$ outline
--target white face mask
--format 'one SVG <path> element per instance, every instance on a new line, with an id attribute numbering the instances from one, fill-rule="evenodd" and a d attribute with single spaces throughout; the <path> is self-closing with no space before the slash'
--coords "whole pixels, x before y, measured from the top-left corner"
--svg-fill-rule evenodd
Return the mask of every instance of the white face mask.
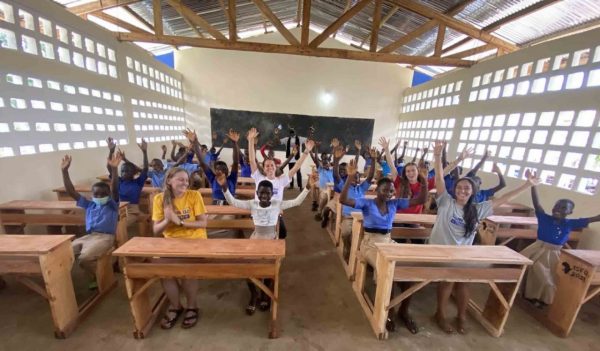
<path id="1" fill-rule="evenodd" d="M 110 197 L 108 196 L 100 198 L 93 197 L 92 200 L 96 205 L 102 206 L 106 204 L 109 201 Z"/>

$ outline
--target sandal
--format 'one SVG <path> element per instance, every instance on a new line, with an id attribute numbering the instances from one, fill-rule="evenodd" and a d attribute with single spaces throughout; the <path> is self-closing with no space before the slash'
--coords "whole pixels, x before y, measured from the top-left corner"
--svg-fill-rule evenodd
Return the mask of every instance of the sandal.
<path id="1" fill-rule="evenodd" d="M 199 310 L 198 308 L 186 308 L 185 311 L 184 315 L 185 315 L 182 322 L 182 328 L 187 329 L 191 328 L 197 324 L 198 320 L 199 312 L 198 314 Z M 192 313 L 189 316 L 188 313 Z"/>
<path id="2" fill-rule="evenodd" d="M 419 329 L 415 321 L 411 316 L 407 314 L 408 315 L 400 315 L 400 318 L 404 324 L 407 329 L 413 334 L 417 334 L 419 330 Z"/>
<path id="3" fill-rule="evenodd" d="M 392 319 L 388 317 L 386 321 L 386 330 L 389 332 L 394 332 L 396 331 L 396 327 L 395 323 Z"/>
<path id="4" fill-rule="evenodd" d="M 251 316 L 255 313 L 256 309 L 256 305 L 252 304 L 249 304 L 246 308 L 245 310 L 247 315 Z"/>
<path id="5" fill-rule="evenodd" d="M 267 299 L 261 301 L 259 304 L 259 309 L 264 312 L 264 311 L 268 311 L 270 308 L 271 303 L 269 298 L 265 298 Z"/>
<path id="6" fill-rule="evenodd" d="M 184 311 L 183 307 L 178 308 L 180 309 L 168 309 L 167 312 L 163 318 L 161 322 L 161 328 L 164 329 L 169 329 L 173 328 L 173 327 L 180 316 L 183 312 Z M 175 313 L 174 317 L 170 318 L 169 317 L 168 313 Z"/>

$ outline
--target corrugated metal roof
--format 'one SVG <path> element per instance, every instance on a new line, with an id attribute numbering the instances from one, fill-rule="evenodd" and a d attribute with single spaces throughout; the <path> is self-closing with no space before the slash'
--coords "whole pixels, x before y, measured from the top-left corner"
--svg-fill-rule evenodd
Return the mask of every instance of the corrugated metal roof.
<path id="1" fill-rule="evenodd" d="M 600 19 L 600 0 L 563 0 L 547 6 L 537 11 L 506 24 L 494 31 L 493 35 L 518 45 L 526 45 L 531 42 L 558 32 Z M 479 28 L 483 28 L 542 1 L 541 0 L 421 0 L 417 2 L 443 13 L 460 4 L 469 3 L 454 18 Z M 393 3 L 383 2 L 381 18 L 385 18 L 391 11 L 395 12 L 382 27 L 379 32 L 378 46 L 382 48 L 417 29 L 430 19 L 402 8 L 398 9 Z M 368 48 L 371 30 L 374 5 L 370 4 L 340 28 L 335 34 L 345 41 Z M 359 0 L 313 0 L 311 8 L 311 28 L 323 30 L 344 13 L 347 6 L 356 4 Z M 182 3 L 198 14 L 226 36 L 228 35 L 228 22 L 221 3 L 227 4 L 228 0 L 183 0 Z M 251 0 L 238 0 L 236 7 L 238 32 L 260 31 L 265 26 L 265 18 Z M 162 8 L 165 33 L 184 36 L 196 36 L 196 34 L 179 14 L 163 0 Z M 437 27 L 428 31 L 394 52 L 409 55 L 429 55 L 433 54 L 437 33 Z M 276 16 L 285 24 L 297 23 L 298 0 L 264 0 Z M 145 0 L 128 6 L 149 22 L 153 21 L 152 0 Z M 444 43 L 446 47 L 466 37 L 460 32 L 447 28 Z M 424 71 L 438 74 L 451 68 L 423 67 Z M 76 0 L 53 0 L 71 7 Z M 464 50 L 474 47 L 475 40 L 460 47 Z M 164 49 L 165 45 L 153 45 L 153 52 Z"/>

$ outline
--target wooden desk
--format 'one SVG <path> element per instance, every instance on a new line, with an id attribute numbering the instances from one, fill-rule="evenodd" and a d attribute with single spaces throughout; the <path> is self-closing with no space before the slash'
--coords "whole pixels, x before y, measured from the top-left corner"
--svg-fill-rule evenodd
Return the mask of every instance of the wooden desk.
<path id="1" fill-rule="evenodd" d="M 161 189 L 152 187 L 144 186 L 141 192 L 139 204 L 140 208 L 140 211 L 148 215 L 151 211 L 150 205 L 151 203 L 150 199 L 155 195 L 161 191 Z M 92 189 L 91 191 L 92 185 L 90 184 L 78 184 L 74 186 L 76 191 L 83 195 L 89 195 L 91 198 Z M 72 199 L 67 193 L 64 187 L 61 187 L 51 190 L 57 194 L 58 200 L 66 200 L 68 201 Z"/>
<path id="2" fill-rule="evenodd" d="M 582 305 L 589 301 L 600 293 L 600 250 L 578 250 L 562 249 L 560 259 L 556 269 L 556 283 L 557 289 L 553 303 L 544 310 L 536 308 L 526 301 L 520 301 L 522 306 L 539 321 L 555 334 L 561 337 L 568 337 Z"/>
<path id="3" fill-rule="evenodd" d="M 496 245 L 497 240 L 500 240 L 499 245 L 505 245 L 515 239 L 537 240 L 537 217 L 507 216 L 500 216 L 494 215 L 484 219 L 478 229 L 478 232 L 482 245 Z M 579 241 L 580 231 L 574 231 L 570 233 L 569 241 Z"/>
<path id="4" fill-rule="evenodd" d="M 103 182 L 110 184 L 111 182 L 111 180 L 108 175 L 104 174 L 106 175 L 101 175 L 95 178 Z M 148 177 L 145 181 L 145 187 L 151 187 L 152 181 L 150 177 Z"/>
<path id="5" fill-rule="evenodd" d="M 6 203 L 0 204 L 0 225 L 3 226 L 5 233 L 14 233 L 23 234 L 25 225 L 66 226 L 85 226 L 85 210 L 76 206 L 76 201 L 40 201 L 14 200 Z M 123 244 L 128 240 L 127 225 L 127 202 L 121 202 L 119 205 L 119 215 L 115 237 L 116 241 L 119 246 Z"/>
<path id="6" fill-rule="evenodd" d="M 443 281 L 448 282 L 483 283 L 489 285 L 491 289 L 484 308 L 480 307 L 473 300 L 469 300 L 469 311 L 491 335 L 498 337 L 503 334 L 505 324 L 527 266 L 531 264 L 530 260 L 505 246 L 455 246 L 433 245 L 391 244 L 376 244 L 378 249 L 375 269 L 377 282 L 376 286 L 375 301 L 371 302 L 364 292 L 367 261 L 361 257 L 358 264 L 357 275 L 353 288 L 377 338 L 385 339 L 389 336 L 385 326 L 388 311 L 419 290 L 430 283 Z M 416 282 L 412 287 L 395 297 L 391 296 L 393 282 Z"/>
<path id="7" fill-rule="evenodd" d="M 123 246 L 116 250 L 113 254 L 124 258 L 124 276 L 132 314 L 134 321 L 134 338 L 145 338 L 162 309 L 168 303 L 164 293 L 156 303 L 151 303 L 147 288 L 162 278 L 209 279 L 250 279 L 272 299 L 269 338 L 277 338 L 279 334 L 277 317 L 279 298 L 279 270 L 285 254 L 285 241 L 280 240 L 219 239 L 199 240 L 137 237 L 132 239 Z M 274 287 L 272 291 L 259 280 L 266 278 L 274 279 Z M 154 258 L 185 258 L 185 262 L 177 260 L 150 260 Z"/>
<path id="8" fill-rule="evenodd" d="M 243 188 L 237 189 L 236 187 L 236 191 L 235 198 L 244 199 L 253 199 L 256 193 L 254 188 L 251 189 L 247 188 Z M 202 196 L 206 206 L 207 203 L 208 204 L 212 204 L 212 189 L 210 188 L 203 188 L 196 190 L 199 191 Z"/>
<path id="9" fill-rule="evenodd" d="M 494 209 L 494 215 L 517 216 L 530 217 L 534 216 L 534 209 L 528 206 L 518 203 L 506 203 Z"/>
<path id="10" fill-rule="evenodd" d="M 391 230 L 391 237 L 394 239 L 428 239 L 431 233 L 431 228 L 435 223 L 436 215 L 422 214 L 399 214 L 395 214 L 393 223 L 417 224 L 425 228 L 412 228 L 408 227 L 398 228 L 396 227 Z M 352 212 L 353 221 L 352 230 L 352 237 L 348 264 L 342 259 L 349 281 L 354 279 L 357 261 L 360 250 L 360 246 L 364 235 L 364 227 L 363 214 L 360 212 Z M 343 252 L 343 245 L 339 245 L 338 252 Z"/>

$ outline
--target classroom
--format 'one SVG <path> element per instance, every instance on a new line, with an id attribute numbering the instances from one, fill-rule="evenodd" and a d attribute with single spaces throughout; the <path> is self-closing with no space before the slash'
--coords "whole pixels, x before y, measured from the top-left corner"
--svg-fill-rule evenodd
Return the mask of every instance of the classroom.
<path id="1" fill-rule="evenodd" d="M 277 350 L 600 350 L 600 169 L 600 3 L 585 0 L 0 0 L 0 307 L 0 350 L 126 349 Z"/>

